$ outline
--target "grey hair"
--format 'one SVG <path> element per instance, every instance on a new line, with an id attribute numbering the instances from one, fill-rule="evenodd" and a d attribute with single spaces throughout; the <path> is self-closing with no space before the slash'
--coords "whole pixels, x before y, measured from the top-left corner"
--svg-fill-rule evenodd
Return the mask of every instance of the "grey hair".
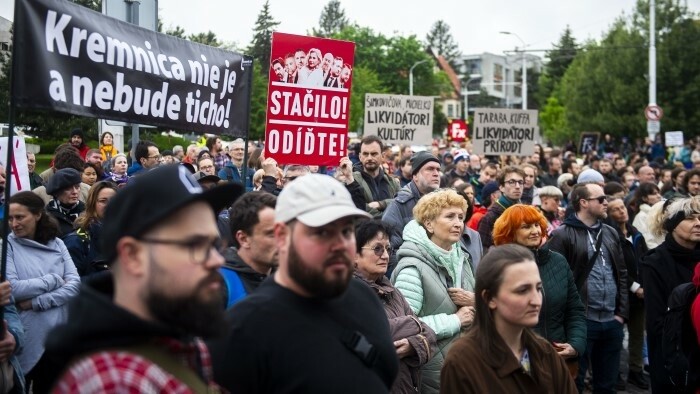
<path id="1" fill-rule="evenodd" d="M 652 213 L 656 214 L 651 218 L 650 229 L 654 235 L 663 235 L 668 232 L 664 227 L 664 223 L 680 214 L 681 215 L 686 218 L 692 215 L 700 215 L 700 196 L 695 196 L 693 197 L 678 199 L 670 203 L 664 211 L 663 207 L 664 203 L 660 202 L 656 204 L 652 207 Z M 658 208 L 661 212 L 655 212 Z"/>
<path id="2" fill-rule="evenodd" d="M 310 167 L 305 165 L 301 165 L 292 164 L 288 165 L 284 168 L 284 176 L 286 177 L 288 172 L 291 171 L 301 171 L 304 173 L 301 175 L 305 175 L 310 173 Z"/>
<path id="3" fill-rule="evenodd" d="M 539 189 L 539 196 L 542 197 L 555 197 L 560 199 L 564 197 L 562 192 L 559 188 L 552 186 L 545 186 Z"/>

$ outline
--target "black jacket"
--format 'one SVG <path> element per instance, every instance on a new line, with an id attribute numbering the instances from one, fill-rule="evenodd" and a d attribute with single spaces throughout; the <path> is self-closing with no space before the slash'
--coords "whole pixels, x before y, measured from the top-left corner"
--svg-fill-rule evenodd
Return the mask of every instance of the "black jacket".
<path id="1" fill-rule="evenodd" d="M 587 308 L 588 302 L 587 280 L 594 264 L 589 264 L 588 247 L 589 240 L 588 235 L 589 228 L 578 219 L 575 214 L 566 219 L 563 225 L 554 231 L 547 243 L 547 247 L 563 255 L 566 259 L 573 272 L 575 282 L 580 294 L 583 303 Z M 613 272 L 616 282 L 617 289 L 615 315 L 628 319 L 628 283 L 627 270 L 617 231 L 608 225 L 601 223 L 602 238 L 602 245 L 608 249 L 614 267 Z"/>
<path id="2" fill-rule="evenodd" d="M 172 327 L 154 322 L 145 321 L 113 302 L 113 282 L 111 273 L 106 271 L 92 276 L 89 281 L 83 283 L 80 294 L 70 302 L 67 322 L 55 328 L 47 337 L 44 355 L 41 360 L 48 364 L 47 370 L 52 370 L 51 381 L 58 379 L 65 369 L 81 355 L 85 355 L 101 349 L 120 348 L 147 343 L 156 338 L 173 338 L 185 343 L 191 343 L 194 338 L 179 331 Z"/>
<path id="3" fill-rule="evenodd" d="M 651 384 L 653 393 L 672 393 L 673 389 L 663 365 L 661 342 L 663 331 L 663 322 L 670 294 L 675 287 L 692 280 L 695 265 L 700 259 L 700 245 L 693 250 L 683 248 L 674 241 L 673 236 L 669 234 L 663 243 L 649 252 L 642 260 L 641 269 L 644 292 L 647 337 L 649 353 Z"/>
<path id="4" fill-rule="evenodd" d="M 259 287 L 262 282 L 267 279 L 268 275 L 261 274 L 254 270 L 241 259 L 235 248 L 227 248 L 223 254 L 225 261 L 224 267 L 231 269 L 237 273 L 247 294 L 250 294 Z M 225 285 L 223 286 L 224 300 L 228 300 L 228 291 Z"/>

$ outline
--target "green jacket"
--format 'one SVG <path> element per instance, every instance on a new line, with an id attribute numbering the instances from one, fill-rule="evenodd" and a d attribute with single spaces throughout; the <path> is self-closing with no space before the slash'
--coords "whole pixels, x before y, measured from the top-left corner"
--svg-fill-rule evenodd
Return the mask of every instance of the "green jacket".
<path id="1" fill-rule="evenodd" d="M 568 343 L 581 355 L 585 352 L 587 340 L 587 328 L 584 308 L 574 281 L 572 272 L 564 256 L 554 251 L 549 250 L 545 247 L 534 251 L 535 256 L 543 286 L 543 302 L 540 314 L 540 319 L 534 330 L 550 342 Z"/>
<path id="2" fill-rule="evenodd" d="M 460 321 L 456 314 L 458 308 L 451 300 L 446 289 L 450 287 L 460 287 L 473 292 L 474 280 L 473 271 L 466 254 L 455 251 L 452 255 L 461 257 L 456 260 L 450 260 L 452 266 L 448 268 L 433 257 L 425 243 L 429 241 L 422 227 L 413 219 L 405 228 L 403 233 L 405 240 L 398 252 L 399 264 L 392 274 L 391 280 L 395 287 L 400 290 L 417 316 L 436 333 L 438 341 L 438 350 L 430 361 L 422 367 L 422 386 L 420 393 L 439 393 L 439 388 L 441 367 L 451 344 L 458 337 L 461 330 Z M 417 243 L 416 237 L 424 239 Z M 459 249 L 459 243 L 452 247 Z M 454 284 L 458 280 L 460 284 Z"/>
<path id="3" fill-rule="evenodd" d="M 394 198 L 400 189 L 399 180 L 382 171 L 383 178 L 388 186 L 388 192 L 391 197 L 383 200 L 378 201 L 380 205 L 380 209 L 370 208 L 368 204 L 371 202 L 376 201 L 372 194 L 370 187 L 365 177 L 370 175 L 362 172 L 356 171 L 352 173 L 355 181 L 359 183 L 362 188 L 367 205 L 365 206 L 365 210 L 369 213 L 376 219 L 381 219 L 384 211 L 389 204 Z"/>

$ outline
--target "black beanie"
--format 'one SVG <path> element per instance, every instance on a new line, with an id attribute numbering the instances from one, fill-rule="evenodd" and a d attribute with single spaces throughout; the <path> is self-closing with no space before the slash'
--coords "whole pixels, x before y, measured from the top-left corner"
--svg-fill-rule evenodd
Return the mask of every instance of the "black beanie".
<path id="1" fill-rule="evenodd" d="M 433 155 L 427 151 L 422 151 L 413 155 L 411 159 L 412 167 L 412 175 L 414 175 L 426 164 L 431 161 L 435 162 L 440 164 L 440 161 Z"/>
<path id="2" fill-rule="evenodd" d="M 76 136 L 76 135 L 81 137 L 81 139 L 85 140 L 84 135 L 82 129 L 78 128 L 74 128 L 71 132 L 70 137 Z"/>

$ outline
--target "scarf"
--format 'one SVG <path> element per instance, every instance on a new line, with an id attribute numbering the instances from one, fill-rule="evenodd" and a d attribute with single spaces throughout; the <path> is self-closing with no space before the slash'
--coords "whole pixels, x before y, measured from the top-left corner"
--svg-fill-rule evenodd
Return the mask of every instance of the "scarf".
<path id="1" fill-rule="evenodd" d="M 498 198 L 497 204 L 498 204 L 504 208 L 504 210 L 516 204 L 520 203 L 520 201 L 514 201 L 507 198 L 503 193 L 499 199 Z"/>
<path id="2" fill-rule="evenodd" d="M 62 204 L 55 198 L 49 202 L 49 206 L 53 209 L 57 210 L 59 212 L 64 216 L 74 222 L 80 214 L 84 209 L 80 209 L 81 202 L 80 201 L 72 206 L 68 207 Z"/>
<path id="3" fill-rule="evenodd" d="M 675 262 L 692 267 L 694 266 L 694 264 L 700 261 L 700 245 L 693 249 L 688 249 L 678 244 L 671 233 L 667 233 L 665 240 L 666 247 Z"/>
<path id="4" fill-rule="evenodd" d="M 447 271 L 456 287 L 462 287 L 462 271 L 466 272 L 467 276 L 465 280 L 473 289 L 474 279 L 470 269 L 464 270 L 462 268 L 465 261 L 464 255 L 458 243 L 453 244 L 451 250 L 447 251 L 439 247 L 432 241 L 428 237 L 426 230 L 415 220 L 411 220 L 406 226 L 403 233 L 404 241 L 410 241 L 423 247 L 436 264 L 444 267 Z"/>

